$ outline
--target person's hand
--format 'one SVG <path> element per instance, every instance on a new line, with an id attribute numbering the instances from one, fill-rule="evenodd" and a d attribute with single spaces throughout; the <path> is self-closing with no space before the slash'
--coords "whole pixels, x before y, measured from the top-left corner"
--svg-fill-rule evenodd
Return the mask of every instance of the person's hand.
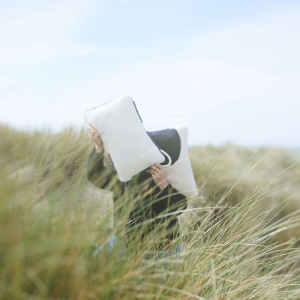
<path id="1" fill-rule="evenodd" d="M 162 190 L 168 186 L 169 184 L 169 182 L 167 180 L 166 174 L 163 168 L 160 164 L 155 164 L 150 167 L 150 174 L 151 174 L 154 181 L 158 187 Z"/>
<path id="2" fill-rule="evenodd" d="M 102 152 L 103 148 L 103 146 L 100 136 L 99 132 L 93 127 L 91 125 L 88 129 L 88 132 L 91 138 L 94 143 L 96 152 L 98 153 Z"/>

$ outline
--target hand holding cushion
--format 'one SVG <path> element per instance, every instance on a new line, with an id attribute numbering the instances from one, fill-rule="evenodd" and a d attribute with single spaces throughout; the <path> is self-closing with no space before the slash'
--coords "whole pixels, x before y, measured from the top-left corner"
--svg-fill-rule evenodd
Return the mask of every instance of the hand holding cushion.
<path id="1" fill-rule="evenodd" d="M 96 152 L 99 153 L 103 151 L 103 144 L 99 133 L 94 127 L 90 126 L 88 129 L 88 132 L 91 138 L 94 143 Z"/>

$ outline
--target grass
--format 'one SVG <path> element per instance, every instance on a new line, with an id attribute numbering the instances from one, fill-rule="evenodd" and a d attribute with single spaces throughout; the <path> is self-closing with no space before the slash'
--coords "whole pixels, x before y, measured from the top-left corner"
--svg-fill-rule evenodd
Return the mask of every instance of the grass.
<path id="1" fill-rule="evenodd" d="M 113 233 L 122 237 L 128 209 L 123 205 L 124 214 L 116 221 L 112 233 L 108 230 L 112 225 L 112 214 L 111 195 L 95 188 L 86 179 L 86 162 L 92 145 L 84 130 L 66 129 L 59 133 L 53 133 L 49 130 L 30 133 L 18 131 L 1 125 L 0 162 L 0 252 L 0 299 L 227 299 L 299 299 L 299 256 L 300 160 L 296 153 L 277 148 L 246 149 L 232 145 L 196 147 L 190 149 L 191 159 L 200 196 L 189 200 L 188 210 L 179 217 L 182 234 L 177 242 L 184 245 L 184 252 L 157 259 L 145 259 L 145 254 L 159 238 L 159 233 L 150 237 L 143 243 L 133 240 L 129 242 L 126 253 L 115 251 L 108 257 L 104 251 L 94 257 L 95 244 L 104 244 Z"/>

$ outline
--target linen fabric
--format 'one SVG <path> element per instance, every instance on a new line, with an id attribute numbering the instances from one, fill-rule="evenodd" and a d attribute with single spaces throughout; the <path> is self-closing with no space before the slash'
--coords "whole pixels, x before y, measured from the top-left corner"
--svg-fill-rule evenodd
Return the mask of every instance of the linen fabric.
<path id="1" fill-rule="evenodd" d="M 188 152 L 188 127 L 184 125 L 178 125 L 171 129 L 159 130 L 161 131 L 147 132 L 151 137 L 160 148 L 168 153 L 172 159 L 172 164 L 164 168 L 167 178 L 167 179 L 174 188 L 187 197 L 196 197 L 199 193 L 196 184 Z"/>

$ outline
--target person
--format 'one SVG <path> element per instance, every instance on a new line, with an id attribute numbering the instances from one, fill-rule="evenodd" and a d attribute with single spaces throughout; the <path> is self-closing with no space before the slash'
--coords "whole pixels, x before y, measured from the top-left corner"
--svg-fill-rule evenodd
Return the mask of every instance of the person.
<path id="1" fill-rule="evenodd" d="M 128 221 L 126 224 L 126 236 L 128 237 L 133 233 L 137 233 L 136 228 L 140 228 L 140 239 L 143 240 L 148 234 L 161 231 L 163 235 L 156 235 L 160 238 L 155 244 L 155 250 L 162 251 L 169 249 L 179 235 L 179 225 L 177 217 L 187 206 L 187 200 L 185 196 L 177 191 L 167 180 L 166 172 L 161 164 L 154 164 L 148 169 L 141 172 L 135 176 L 128 182 L 124 183 L 118 180 L 117 173 L 115 169 L 108 153 L 105 153 L 102 141 L 100 135 L 94 127 L 90 126 L 88 130 L 90 136 L 94 144 L 87 163 L 87 176 L 89 181 L 93 183 L 97 188 L 113 191 L 113 200 L 115 205 L 124 193 L 137 199 L 129 214 Z M 115 210 L 115 220 L 118 220 L 118 210 Z M 169 146 L 170 152 L 175 147 Z M 180 151 L 179 146 L 178 155 Z"/>

